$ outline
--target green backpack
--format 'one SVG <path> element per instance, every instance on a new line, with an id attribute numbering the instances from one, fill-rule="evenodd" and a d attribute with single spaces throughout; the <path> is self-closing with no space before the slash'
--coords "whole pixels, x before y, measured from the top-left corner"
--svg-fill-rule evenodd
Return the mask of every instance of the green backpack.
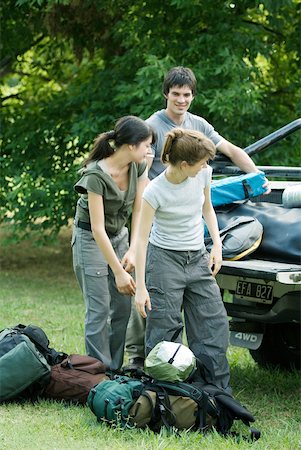
<path id="1" fill-rule="evenodd" d="M 46 359 L 29 338 L 28 336 L 13 328 L 7 328 L 0 332 L 0 371 L 1 375 L 0 390 L 0 402 L 26 396 L 23 392 L 27 392 L 30 398 L 31 393 L 37 392 L 49 382 L 51 369 Z"/>
<path id="2" fill-rule="evenodd" d="M 224 436 L 231 435 L 231 430 L 234 420 L 241 420 L 246 426 L 250 427 L 250 423 L 255 421 L 254 417 L 248 410 L 229 394 L 213 385 L 205 385 L 200 382 L 194 382 L 190 383 L 182 382 L 169 382 L 149 379 L 144 382 L 145 388 L 138 399 L 131 408 L 129 412 L 131 422 L 138 428 L 143 428 L 147 426 L 156 433 L 163 427 L 170 431 L 187 429 L 204 432 L 213 428 Z M 257 440 L 260 436 L 260 431 L 254 428 L 250 428 L 250 432 L 248 437 L 252 440 Z"/>
<path id="3" fill-rule="evenodd" d="M 107 421 L 111 424 L 115 424 L 128 428 L 135 426 L 129 422 L 129 411 L 137 399 L 144 388 L 144 384 L 141 380 L 135 379 L 125 376 L 115 375 L 112 380 L 103 381 L 90 390 L 87 402 L 91 410 L 96 416 L 98 421 L 102 420 Z"/>
<path id="4" fill-rule="evenodd" d="M 255 421 L 254 417 L 248 410 L 229 394 L 213 385 L 204 385 L 200 383 L 171 382 L 155 380 L 139 370 L 129 371 L 136 374 L 136 378 L 124 375 L 115 375 L 112 380 L 104 381 L 91 389 L 88 398 L 88 405 L 99 421 L 106 421 L 111 425 L 118 425 L 124 428 L 145 428 L 146 426 L 156 433 L 163 427 L 170 431 L 187 429 L 204 432 L 210 429 L 214 428 L 224 436 L 231 434 L 230 430 L 235 420 L 240 420 L 249 427 L 251 422 Z M 260 431 L 250 428 L 249 438 L 256 441 L 260 436 Z"/>
<path id="5" fill-rule="evenodd" d="M 43 390 L 49 382 L 50 378 L 51 366 L 60 363 L 67 355 L 54 349 L 49 347 L 49 339 L 43 330 L 39 327 L 33 324 L 27 325 L 20 324 L 0 331 L 0 372 L 1 376 L 0 383 L 0 402 L 15 399 L 35 399 Z"/>

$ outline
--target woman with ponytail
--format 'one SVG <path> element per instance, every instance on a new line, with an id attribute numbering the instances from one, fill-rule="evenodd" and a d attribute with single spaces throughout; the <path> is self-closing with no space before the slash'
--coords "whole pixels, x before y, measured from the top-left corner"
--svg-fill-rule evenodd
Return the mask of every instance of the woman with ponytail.
<path id="1" fill-rule="evenodd" d="M 140 210 L 142 193 L 147 182 L 147 170 L 146 157 L 154 140 L 152 128 L 136 116 L 127 116 L 118 120 L 113 130 L 100 134 L 95 140 L 91 153 L 84 162 L 80 173 L 81 177 L 74 187 L 80 195 L 77 205 L 72 240 L 73 264 L 75 273 L 84 297 L 86 309 L 85 320 L 85 342 L 87 354 L 97 358 L 113 369 L 121 368 L 123 360 L 125 335 L 131 308 L 131 297 L 135 292 L 135 283 L 131 273 L 134 269 L 135 250 L 137 238 L 137 221 Z M 131 240 L 129 245 L 128 238 L 129 234 L 126 225 L 131 214 Z"/>
<path id="2" fill-rule="evenodd" d="M 183 328 L 182 314 L 183 310 L 188 345 L 197 358 L 209 362 L 207 369 L 211 371 L 213 381 L 218 387 L 229 390 L 229 368 L 226 356 L 229 332 L 227 316 L 215 277 L 221 266 L 222 258 L 222 249 L 216 217 L 210 198 L 210 189 L 212 170 L 207 162 L 215 157 L 215 146 L 212 141 L 199 131 L 175 128 L 166 135 L 165 143 L 161 156 L 162 163 L 167 165 L 167 169 L 150 182 L 143 193 L 142 206 L 136 253 L 136 290 L 135 301 L 137 310 L 146 320 L 145 355 L 160 341 L 171 340 L 176 330 Z M 206 223 L 214 244 L 210 256 L 206 251 L 204 241 L 203 218 Z"/>

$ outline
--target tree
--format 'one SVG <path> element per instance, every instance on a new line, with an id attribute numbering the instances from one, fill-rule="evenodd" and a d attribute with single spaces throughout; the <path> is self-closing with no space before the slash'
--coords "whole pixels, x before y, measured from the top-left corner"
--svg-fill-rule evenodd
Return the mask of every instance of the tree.
<path id="1" fill-rule="evenodd" d="M 33 230 L 50 229 L 54 235 L 73 216 L 76 200 L 72 187 L 77 178 L 77 168 L 98 133 L 110 128 L 117 118 L 126 114 L 135 114 L 145 118 L 164 105 L 161 89 L 164 73 L 175 64 L 192 67 L 198 79 L 198 92 L 192 111 L 207 118 L 223 136 L 240 145 L 245 146 L 295 119 L 300 108 L 300 88 L 298 79 L 300 6 L 298 0 L 290 0 L 253 2 L 245 0 L 236 3 L 218 0 L 206 3 L 200 0 L 138 0 L 133 3 L 122 0 L 87 0 L 83 2 L 76 0 L 8 0 L 0 5 L 3 19 L 1 46 L 2 138 L 1 164 L 4 182 L 1 187 L 0 218 L 11 224 L 14 231 L 25 235 Z M 276 164 L 297 164 L 297 146 L 290 143 L 283 149 L 257 156 L 256 163 L 271 164 L 271 156 Z"/>

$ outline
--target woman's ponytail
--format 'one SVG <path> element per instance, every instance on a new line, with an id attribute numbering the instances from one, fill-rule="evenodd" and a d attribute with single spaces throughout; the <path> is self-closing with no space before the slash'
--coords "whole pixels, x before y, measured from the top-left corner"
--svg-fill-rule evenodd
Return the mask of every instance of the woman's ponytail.
<path id="1" fill-rule="evenodd" d="M 138 117 L 134 116 L 124 116 L 117 121 L 115 125 L 115 129 L 110 131 L 105 132 L 99 135 L 94 141 L 93 149 L 87 159 L 83 162 L 83 166 L 87 165 L 90 161 L 99 160 L 112 156 L 111 155 L 125 144 L 130 145 L 138 145 L 150 137 L 152 138 L 152 143 L 154 143 L 156 138 L 154 130 L 144 121 Z"/>
<path id="2" fill-rule="evenodd" d="M 83 162 L 83 166 L 85 166 L 90 162 L 94 160 L 100 160 L 106 158 L 110 156 L 114 153 L 115 149 L 114 148 L 111 144 L 110 141 L 114 141 L 115 139 L 116 132 L 114 130 L 110 130 L 110 131 L 102 133 L 96 137 L 94 141 L 93 148 L 90 154 L 87 159 Z"/>
<path id="3" fill-rule="evenodd" d="M 161 156 L 161 160 L 163 164 L 168 164 L 175 165 L 185 160 L 189 165 L 193 165 L 203 159 L 213 159 L 215 155 L 216 149 L 214 143 L 202 133 L 198 131 L 175 128 L 167 133 L 166 136 L 164 145 Z"/>
<path id="4" fill-rule="evenodd" d="M 175 156 L 177 160 L 177 158 L 175 154 L 176 153 L 176 145 L 174 145 L 179 138 L 183 137 L 183 130 L 179 128 L 176 128 L 166 134 L 165 142 L 161 156 L 161 162 L 164 164 L 169 163 L 174 164 Z"/>

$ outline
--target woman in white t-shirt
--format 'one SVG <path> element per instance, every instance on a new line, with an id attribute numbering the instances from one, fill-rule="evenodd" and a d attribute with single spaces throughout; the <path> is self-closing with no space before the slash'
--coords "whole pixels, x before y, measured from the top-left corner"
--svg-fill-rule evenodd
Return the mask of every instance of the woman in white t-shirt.
<path id="1" fill-rule="evenodd" d="M 137 244 L 136 263 L 136 294 L 135 299 L 136 307 L 141 316 L 146 318 L 146 327 L 145 350 L 146 355 L 159 341 L 171 339 L 175 332 L 182 327 L 182 310 L 184 316 L 188 345 L 198 359 L 211 361 L 214 371 L 214 379 L 216 386 L 229 390 L 229 368 L 226 356 L 229 332 L 227 317 L 218 286 L 214 277 L 220 269 L 222 261 L 222 249 L 216 217 L 210 198 L 210 189 L 212 170 L 206 161 L 215 157 L 215 145 L 201 132 L 176 128 L 167 134 L 161 158 L 162 162 L 167 165 L 166 170 L 150 182 L 144 191 Z M 203 218 L 205 221 L 213 241 L 213 245 L 210 255 L 205 248 L 204 241 Z"/>

